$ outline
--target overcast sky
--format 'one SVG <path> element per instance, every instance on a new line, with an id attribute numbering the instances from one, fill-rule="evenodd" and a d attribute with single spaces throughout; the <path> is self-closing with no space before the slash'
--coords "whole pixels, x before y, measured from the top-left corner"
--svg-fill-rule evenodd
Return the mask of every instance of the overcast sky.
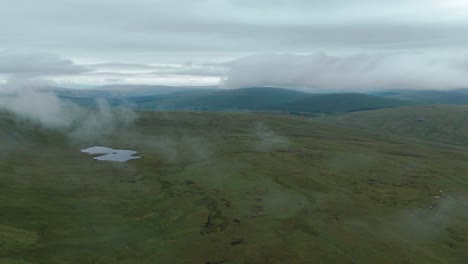
<path id="1" fill-rule="evenodd" d="M 468 0 L 332 0 L 324 1 L 302 0 L 62 0 L 16 0 L 12 1 L 0 1 L 0 76 L 3 81 L 13 78 L 39 78 L 51 80 L 64 85 L 88 84 L 92 85 L 119 83 L 186 85 L 208 85 L 221 83 L 225 87 L 260 85 L 292 86 L 330 89 L 347 88 L 345 80 L 350 82 L 349 88 L 385 88 L 400 86 L 407 88 L 423 88 L 427 86 L 440 89 L 468 86 L 468 4 Z M 435 74 L 441 74 L 433 80 L 429 78 Z M 330 75 L 324 79 L 323 73 Z"/>

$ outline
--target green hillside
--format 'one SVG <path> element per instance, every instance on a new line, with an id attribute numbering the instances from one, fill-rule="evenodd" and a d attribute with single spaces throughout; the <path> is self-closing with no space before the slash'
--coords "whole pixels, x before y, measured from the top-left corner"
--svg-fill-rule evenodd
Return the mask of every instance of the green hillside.
<path id="1" fill-rule="evenodd" d="M 240 89 L 193 92 L 189 94 L 183 92 L 170 94 L 164 97 L 158 99 L 150 100 L 139 105 L 139 107 L 146 109 L 151 109 L 190 110 L 206 110 L 210 111 L 229 110 L 261 110 L 272 109 L 280 105 L 290 103 L 310 94 L 297 91 L 277 88 L 246 88 Z M 146 98 L 140 98 L 144 100 Z"/>
<path id="2" fill-rule="evenodd" d="M 408 101 L 380 97 L 356 93 L 314 94 L 279 88 L 244 88 L 240 89 L 211 91 L 202 91 L 200 92 L 192 91 L 191 95 L 184 92 L 169 94 L 165 96 L 146 97 L 132 98 L 127 101 L 136 105 L 140 109 L 151 110 L 155 109 L 164 110 L 191 110 L 214 111 L 229 111 L 238 110 L 261 111 L 297 112 L 314 113 L 338 113 L 401 106 L 413 104 L 412 102 Z"/>
<path id="3" fill-rule="evenodd" d="M 337 122 L 347 124 L 370 130 L 378 131 L 391 134 L 441 142 L 457 144 L 468 145 L 468 106 L 429 105 L 431 106 L 420 106 L 404 107 L 392 109 L 384 109 L 346 114 L 328 119 Z"/>
<path id="4" fill-rule="evenodd" d="M 286 107 L 289 111 L 323 113 L 342 113 L 384 108 L 390 108 L 410 105 L 415 103 L 408 101 L 378 97 L 364 94 L 354 93 L 338 93 L 336 94 L 328 94 L 307 96 L 293 102 L 288 103 Z"/>
<path id="5" fill-rule="evenodd" d="M 139 85 L 132 90 L 125 86 L 126 90 L 117 91 L 111 90 L 82 90 L 59 89 L 53 92 L 64 101 L 70 101 L 82 106 L 90 107 L 95 106 L 97 99 L 108 101 L 111 105 L 129 107 L 140 110 L 203 111 L 265 111 L 303 113 L 340 113 L 414 105 L 415 102 L 410 101 L 356 93 L 313 94 L 289 89 L 264 87 L 258 88 L 247 88 L 223 90 L 217 89 L 192 89 L 181 87 L 164 87 L 153 91 L 149 87 L 139 91 Z"/>
<path id="6" fill-rule="evenodd" d="M 463 105 L 468 105 L 468 89 L 442 90 L 408 90 L 400 89 L 398 90 L 394 90 L 379 92 L 375 93 L 375 95 L 391 98 L 398 99 L 407 100 L 430 104 L 440 104 Z"/>
<path id="7" fill-rule="evenodd" d="M 184 263 L 389 263 L 464 263 L 468 257 L 466 249 L 468 241 L 468 148 L 395 137 L 322 122 L 318 119 L 243 113 L 207 113 L 141 112 L 134 125 L 118 127 L 107 137 L 97 136 L 79 140 L 62 131 L 47 129 L 6 114 L 0 115 L 0 203 L 2 215 L 0 219 L 0 263 L 101 263 Z M 94 145 L 136 150 L 144 158 L 123 163 L 96 161 L 79 150 Z"/>

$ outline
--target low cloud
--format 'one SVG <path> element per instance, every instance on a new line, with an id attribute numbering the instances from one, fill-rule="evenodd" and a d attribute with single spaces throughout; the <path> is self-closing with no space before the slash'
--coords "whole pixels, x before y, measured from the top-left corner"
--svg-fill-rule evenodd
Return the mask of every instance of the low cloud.
<path id="1" fill-rule="evenodd" d="M 71 125 L 72 119 L 67 116 L 67 114 L 62 111 L 64 106 L 60 100 L 51 93 L 35 91 L 36 90 L 24 90 L 20 92 L 6 96 L 0 97 L 0 109 L 3 108 L 22 117 L 35 120 L 48 127 L 58 128 L 59 127 L 65 127 Z"/>
<path id="2" fill-rule="evenodd" d="M 165 85 L 187 85 L 194 86 L 217 85 L 221 78 L 225 74 L 226 68 L 223 64 L 196 64 L 192 63 L 176 64 L 146 64 L 136 63 L 114 62 L 91 64 L 84 65 L 94 71 L 74 76 L 69 76 L 63 79 L 62 83 L 66 81 L 82 84 L 99 84 L 104 85 L 108 84 Z"/>
<path id="3" fill-rule="evenodd" d="M 280 135 L 268 128 L 265 124 L 261 123 L 256 123 L 254 128 L 254 132 L 256 137 L 255 146 L 254 144 L 255 149 L 264 152 L 274 151 L 279 150 L 283 150 L 287 149 L 289 145 L 289 141 L 287 138 Z"/>
<path id="4" fill-rule="evenodd" d="M 110 107 L 106 101 L 101 100 L 96 102 L 96 107 L 93 109 L 84 108 L 69 102 L 65 102 L 61 100 L 52 92 L 44 88 L 44 84 L 39 80 L 26 80 L 24 81 L 12 81 L 0 86 L 0 109 L 14 114 L 21 118 L 17 120 L 26 120 L 34 122 L 48 128 L 61 130 L 68 135 L 71 139 L 90 140 L 106 135 L 112 132 L 120 126 L 124 126 L 132 124 L 137 117 L 135 113 L 128 109 L 114 109 Z"/>
<path id="5" fill-rule="evenodd" d="M 414 240 L 428 240 L 444 236 L 455 240 L 451 241 L 447 239 L 444 243 L 452 244 L 456 243 L 456 240 L 463 231 L 459 224 L 464 219 L 468 216 L 467 210 L 468 208 L 468 200 L 462 196 L 445 196 L 445 195 L 433 204 L 430 209 L 420 209 L 404 210 L 401 215 L 398 227 Z"/>
<path id="6" fill-rule="evenodd" d="M 131 125 L 136 120 L 137 116 L 135 112 L 127 108 L 113 108 L 104 100 L 101 99 L 97 100 L 95 109 L 89 109 L 79 108 L 79 112 L 72 116 L 73 125 L 67 130 L 71 138 L 82 140 L 92 140 L 99 137 L 106 136 L 115 132 L 119 127 Z"/>
<path id="7" fill-rule="evenodd" d="M 214 66 L 196 65 L 187 65 L 185 66 L 180 68 L 170 69 L 163 71 L 155 72 L 155 74 L 159 74 L 161 73 L 173 75 L 190 76 L 207 76 L 220 77 L 224 75 L 226 70 L 225 68 L 221 67 Z"/>
<path id="8" fill-rule="evenodd" d="M 225 75 L 226 68 L 222 65 L 210 65 L 186 63 L 187 64 L 149 64 L 129 63 L 112 62 L 108 63 L 92 64 L 86 65 L 96 70 L 96 71 L 87 75 L 109 74 L 107 75 L 129 76 L 152 75 L 156 76 L 171 75 L 175 76 L 179 75 L 184 76 L 215 76 L 219 77 Z"/>
<path id="9" fill-rule="evenodd" d="M 363 54 L 348 56 L 334 56 L 321 53 L 310 55 L 276 54 L 259 54 L 241 58 L 228 64 L 229 69 L 221 84 L 228 88 L 233 88 L 259 86 L 271 86 L 305 88 L 323 91 L 359 91 L 400 88 L 409 89 L 452 89 L 468 87 L 468 70 L 466 66 L 468 59 L 439 56 L 434 56 L 418 53 Z"/>
<path id="10" fill-rule="evenodd" d="M 57 55 L 49 53 L 6 51 L 1 51 L 0 54 L 0 74 L 12 75 L 15 76 L 19 75 L 24 76 L 49 76 L 66 75 L 83 73 L 91 70 L 87 68 L 76 64 L 71 60 L 62 58 Z"/>
<path id="11" fill-rule="evenodd" d="M 11 79 L 5 84 L 0 86 L 0 108 L 16 114 L 21 117 L 34 120 L 42 124 L 47 127 L 56 128 L 69 126 L 72 120 L 68 115 L 69 112 L 63 111 L 65 106 L 55 95 L 44 90 L 50 83 L 43 80 L 27 79 L 23 80 L 15 79 Z"/>
<path id="12" fill-rule="evenodd" d="M 105 63 L 99 63 L 86 65 L 92 68 L 103 69 L 111 69 L 138 70 L 144 70 L 153 69 L 156 67 L 154 66 L 149 64 L 135 63 L 111 62 L 109 62 Z"/>

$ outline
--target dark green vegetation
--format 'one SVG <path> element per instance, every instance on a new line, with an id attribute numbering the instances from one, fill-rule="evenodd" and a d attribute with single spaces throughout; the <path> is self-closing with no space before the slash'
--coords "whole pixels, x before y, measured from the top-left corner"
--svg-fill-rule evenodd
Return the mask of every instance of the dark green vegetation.
<path id="1" fill-rule="evenodd" d="M 18 123 L 14 117 L 4 114 L 0 118 L 0 263 L 228 263 L 466 263 L 468 240 L 468 148 L 441 144 L 350 128 L 346 125 L 326 124 L 319 118 L 308 119 L 296 117 L 237 113 L 183 113 L 158 112 L 142 114 L 133 126 L 117 128 L 115 133 L 105 138 L 96 138 L 87 142 L 70 140 L 66 134 L 24 122 Z M 97 162 L 78 150 L 93 145 L 137 150 L 143 158 L 125 163 Z"/>
<path id="2" fill-rule="evenodd" d="M 443 91 L 435 90 L 411 90 L 398 89 L 387 91 L 373 93 L 376 95 L 385 97 L 390 98 L 398 99 L 407 100 L 429 104 L 441 104 L 464 105 L 468 105 L 468 89 L 459 89 Z"/>
<path id="3" fill-rule="evenodd" d="M 388 109 L 383 109 L 353 113 L 322 119 L 327 122 L 331 121 L 343 124 L 394 135 L 410 137 L 433 141 L 462 145 L 468 146 L 468 106 L 431 105 L 425 106 L 417 106 Z"/>
<path id="4" fill-rule="evenodd" d="M 154 94 L 139 94 L 131 91 L 126 94 L 122 92 L 90 91 L 78 92 L 72 91 L 76 93 L 62 91 L 55 92 L 62 98 L 86 106 L 93 105 L 96 98 L 102 98 L 108 100 L 113 106 L 130 106 L 135 109 L 146 110 L 222 111 L 265 111 L 307 113 L 340 113 L 412 105 L 416 103 L 410 101 L 388 98 L 356 93 L 314 94 L 292 90 L 277 88 L 250 88 L 223 90 L 177 88 L 175 92 L 170 92 L 166 89 L 155 90 Z"/>

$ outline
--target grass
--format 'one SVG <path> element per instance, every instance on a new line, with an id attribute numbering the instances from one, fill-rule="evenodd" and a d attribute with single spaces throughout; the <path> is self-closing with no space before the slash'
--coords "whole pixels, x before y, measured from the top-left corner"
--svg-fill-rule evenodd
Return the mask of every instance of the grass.
<path id="1" fill-rule="evenodd" d="M 25 123 L 17 123 L 4 116 L 0 119 L 0 144 L 6 146 L 0 155 L 0 242 L 0 263 L 300 263 L 464 263 L 468 256 L 466 250 L 468 235 L 468 204 L 464 197 L 468 195 L 468 148 L 450 145 L 436 144 L 324 123 L 316 119 L 259 114 L 235 113 L 160 113 L 141 113 L 135 125 L 121 128 L 108 137 L 85 142 L 67 139 L 64 134 Z M 79 151 L 83 148 L 98 144 L 116 148 L 136 149 L 143 158 L 125 163 L 99 162 Z"/>
<path id="2" fill-rule="evenodd" d="M 336 116 L 331 118 L 323 119 L 326 122 L 332 121 L 344 125 L 349 125 L 373 131 L 382 132 L 393 135 L 411 137 L 420 139 L 468 146 L 468 106 L 438 105 L 428 105 L 426 106 L 416 106 L 387 109 L 381 109 L 373 111 L 366 111 Z"/>

